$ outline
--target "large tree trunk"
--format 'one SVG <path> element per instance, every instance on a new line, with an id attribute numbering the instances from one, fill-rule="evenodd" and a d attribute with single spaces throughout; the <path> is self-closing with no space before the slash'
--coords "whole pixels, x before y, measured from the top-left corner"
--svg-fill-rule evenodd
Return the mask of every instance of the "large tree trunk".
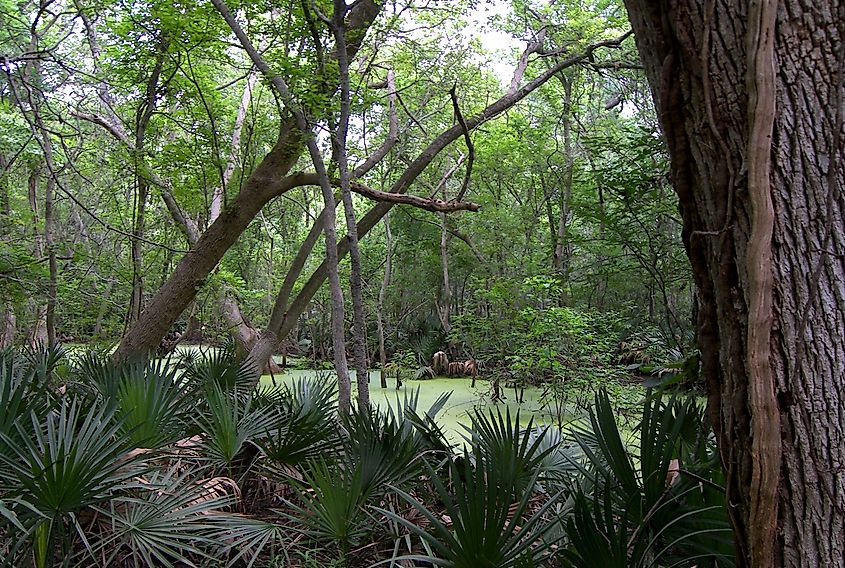
<path id="1" fill-rule="evenodd" d="M 238 195 L 203 234 L 191 251 L 182 258 L 171 276 L 148 303 L 140 318 L 125 334 L 116 353 L 118 357 L 147 353 L 153 350 L 170 327 L 193 299 L 208 275 L 265 204 L 278 193 L 275 181 L 283 177 L 295 163 L 303 149 L 302 136 L 291 116 L 283 121 L 276 146 L 262 161 L 246 182 Z"/>
<path id="2" fill-rule="evenodd" d="M 716 0 L 669 1 L 625 0 L 672 158 L 672 174 L 684 222 L 684 239 L 701 297 L 698 332 L 710 408 L 726 473 L 728 508 L 735 529 L 740 566 L 845 566 L 845 394 L 842 390 L 842 363 L 845 359 L 845 264 L 842 257 L 844 215 L 841 192 L 845 182 L 842 143 L 845 2 L 756 1 L 749 4 Z"/>

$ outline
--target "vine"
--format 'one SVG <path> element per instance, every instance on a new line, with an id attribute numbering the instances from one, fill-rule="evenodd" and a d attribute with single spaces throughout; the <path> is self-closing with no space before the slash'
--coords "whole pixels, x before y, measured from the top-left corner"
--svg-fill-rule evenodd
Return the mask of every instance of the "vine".
<path id="1" fill-rule="evenodd" d="M 774 35 L 778 0 L 758 0 L 749 5 L 749 27 L 747 36 L 749 133 L 748 144 L 748 194 L 752 212 L 751 231 L 746 253 L 749 287 L 747 357 L 752 435 L 752 475 L 750 492 L 749 545 L 752 566 L 774 566 L 778 508 L 777 496 L 781 464 L 780 419 L 775 391 L 776 387 L 770 358 L 773 311 L 772 241 L 774 218 L 770 179 L 772 134 L 776 109 L 776 93 L 774 81 Z"/>

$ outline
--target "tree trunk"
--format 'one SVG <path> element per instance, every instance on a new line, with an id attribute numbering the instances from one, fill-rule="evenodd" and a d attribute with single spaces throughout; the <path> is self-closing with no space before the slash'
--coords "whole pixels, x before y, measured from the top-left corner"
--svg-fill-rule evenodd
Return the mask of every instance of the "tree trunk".
<path id="1" fill-rule="evenodd" d="M 142 241 L 144 237 L 146 203 L 149 187 L 146 181 L 139 175 L 136 179 L 136 199 L 132 233 L 131 250 L 132 280 L 132 286 L 126 324 L 130 325 L 138 320 L 143 309 L 144 287 L 144 273 Z"/>
<path id="2" fill-rule="evenodd" d="M 109 300 L 114 284 L 114 280 L 109 280 L 104 291 L 102 292 L 100 308 L 98 310 L 92 334 L 92 339 L 96 341 L 101 338 L 103 321 L 108 312 L 109 306 Z"/>
<path id="3" fill-rule="evenodd" d="M 353 310 L 353 349 L 359 409 L 369 408 L 369 377 L 366 348 L 361 261 L 354 206 L 350 186 L 350 174 L 348 162 L 347 139 L 350 115 L 350 90 L 349 61 L 346 49 L 345 15 L 347 8 L 345 0 L 334 0 L 334 12 L 331 22 L 331 27 L 335 38 L 340 92 L 341 96 L 339 121 L 333 137 L 335 159 L 338 166 L 349 248 L 351 270 L 350 275 L 350 288 Z"/>
<path id="4" fill-rule="evenodd" d="M 45 161 L 48 168 L 48 175 L 45 188 L 44 227 L 44 241 L 47 249 L 49 277 L 48 281 L 47 300 L 45 311 L 45 322 L 47 338 L 47 346 L 52 347 L 57 344 L 56 317 L 55 313 L 58 289 L 57 281 L 58 277 L 54 228 L 55 217 L 54 210 L 54 200 L 56 181 L 55 177 L 56 171 L 53 160 L 52 143 L 49 133 L 44 127 L 40 114 L 36 109 L 36 122 L 41 131 Z"/>
<path id="5" fill-rule="evenodd" d="M 169 43 L 166 37 L 160 37 L 156 61 L 146 85 L 145 97 L 137 111 L 136 118 L 134 164 L 136 192 L 131 248 L 132 274 L 132 290 L 128 315 L 128 326 L 139 319 L 144 307 L 144 285 L 143 242 L 145 231 L 146 206 L 150 185 L 145 169 L 146 132 L 156 107 L 156 101 L 159 90 L 159 82 L 165 57 Z"/>
<path id="6" fill-rule="evenodd" d="M 14 312 L 14 307 L 12 303 L 7 303 L 4 311 L 2 332 L 0 334 L 0 348 L 12 347 L 14 343 L 16 331 L 16 318 Z"/>
<path id="7" fill-rule="evenodd" d="M 154 349 L 170 327 L 193 299 L 208 275 L 264 205 L 277 194 L 277 185 L 273 182 L 284 176 L 298 159 L 302 149 L 302 136 L 292 118 L 283 121 L 276 145 L 262 161 L 246 182 L 238 195 L 202 235 L 195 246 L 179 262 L 168 280 L 148 303 L 140 318 L 125 334 L 116 353 L 118 357 L 146 353 Z"/>
<path id="8" fill-rule="evenodd" d="M 219 303 L 221 315 L 227 326 L 227 330 L 240 351 L 245 355 L 251 353 L 259 339 L 259 331 L 247 322 L 243 316 L 237 302 L 227 290 L 223 290 Z M 275 349 L 275 345 L 265 360 L 266 362 L 261 369 L 262 374 L 273 374 L 281 372 L 281 368 L 276 364 L 272 356 Z"/>
<path id="9" fill-rule="evenodd" d="M 572 190 L 574 161 L 571 131 L 572 119 L 572 80 L 563 73 L 559 73 L 558 77 L 564 89 L 563 122 L 565 166 L 561 182 L 559 197 L 559 212 L 555 244 L 553 268 L 557 273 L 560 281 L 561 289 L 560 301 L 564 306 L 568 301 L 568 291 L 569 269 L 572 251 L 569 241 L 570 205 L 572 201 Z"/>
<path id="10" fill-rule="evenodd" d="M 226 199 L 226 190 L 240 158 L 241 136 L 243 126 L 250 103 L 257 78 L 257 72 L 251 72 L 247 79 L 238 109 L 232 133 L 229 156 L 226 163 L 226 167 L 223 173 L 221 183 L 213 192 L 209 208 L 209 223 L 213 223 L 219 216 L 223 209 Z"/>
<path id="11" fill-rule="evenodd" d="M 43 234 L 39 229 L 40 222 L 38 200 L 38 182 L 40 173 L 40 162 L 33 165 L 28 176 L 28 199 L 32 214 L 33 248 L 34 256 L 39 259 L 43 257 L 45 247 Z M 48 339 L 46 321 L 46 305 L 38 305 L 34 299 L 30 299 L 29 304 L 34 317 L 28 341 L 29 345 L 34 348 L 46 346 Z"/>
<path id="12" fill-rule="evenodd" d="M 719 0 L 671 1 L 625 0 L 671 155 L 673 180 L 684 222 L 684 240 L 701 298 L 697 329 L 710 409 L 726 474 L 728 509 L 735 531 L 740 566 L 845 566 L 845 395 L 842 391 L 842 363 L 845 359 L 845 264 L 842 257 L 845 216 L 841 199 L 845 178 L 843 159 L 843 54 L 845 50 L 845 2 L 756 1 L 747 4 Z"/>
<path id="13" fill-rule="evenodd" d="M 386 256 L 384 274 L 379 291 L 377 305 L 377 327 L 379 347 L 380 371 L 380 380 L 381 388 L 387 388 L 387 384 L 385 368 L 387 363 L 387 358 L 385 348 L 384 319 L 384 301 L 387 289 L 392 276 L 392 258 L 393 250 L 392 235 L 389 222 L 389 214 L 385 214 L 383 221 L 386 237 Z"/>
<path id="14" fill-rule="evenodd" d="M 191 251 L 182 258 L 171 276 L 150 301 L 138 321 L 126 332 L 114 356 L 120 358 L 152 352 L 175 320 L 193 299 L 209 274 L 266 203 L 291 187 L 286 185 L 291 179 L 283 179 L 302 153 L 306 139 L 293 114 L 287 108 L 281 118 L 279 134 L 275 146 L 246 180 L 237 196 L 223 211 L 216 221 L 205 231 Z M 351 38 L 346 45 L 349 58 L 357 53 L 369 27 L 381 11 L 381 5 L 370 0 L 357 2 L 347 13 L 346 27 Z M 323 80 L 319 85 L 320 94 L 330 95 L 336 88 L 336 83 Z M 220 13 L 229 11 L 222 2 L 214 2 Z M 319 114 L 326 114 L 328 109 L 319 109 Z M 267 68 L 266 78 L 274 74 Z"/>
<path id="15" fill-rule="evenodd" d="M 448 226 L 447 228 L 448 218 L 447 213 L 441 213 L 441 234 L 439 250 L 440 255 L 442 278 L 442 291 L 439 304 L 437 305 L 439 318 L 445 335 L 448 335 L 451 330 L 450 312 L 452 299 L 451 292 L 451 284 L 449 276 L 449 253 L 448 249 L 449 237 Z M 447 201 L 448 197 L 447 192 L 447 181 L 451 174 L 447 174 L 444 178 L 440 185 L 442 194 L 442 200 Z"/>

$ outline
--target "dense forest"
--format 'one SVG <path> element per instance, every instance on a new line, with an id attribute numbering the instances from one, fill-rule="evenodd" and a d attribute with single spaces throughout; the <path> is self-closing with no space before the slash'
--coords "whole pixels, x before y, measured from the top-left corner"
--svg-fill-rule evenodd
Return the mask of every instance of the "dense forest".
<path id="1" fill-rule="evenodd" d="M 742 7 L 723 1 L 579 0 L 302 0 L 298 1 L 0 0 L 0 566 L 711 566 L 802 566 L 845 563 L 845 464 L 843 380 L 845 301 L 842 231 L 845 3 L 756 0 Z M 461 395 L 470 399 L 454 427 L 442 421 Z"/>

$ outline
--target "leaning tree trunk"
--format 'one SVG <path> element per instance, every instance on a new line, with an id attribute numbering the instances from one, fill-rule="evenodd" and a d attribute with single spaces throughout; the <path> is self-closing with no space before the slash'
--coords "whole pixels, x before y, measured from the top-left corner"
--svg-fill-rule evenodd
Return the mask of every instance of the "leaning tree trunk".
<path id="1" fill-rule="evenodd" d="M 721 0 L 625 0 L 671 154 L 673 181 L 684 222 L 684 240 L 701 297 L 698 334 L 710 408 L 726 473 L 728 509 L 735 529 L 740 566 L 845 566 L 845 394 L 842 390 L 842 365 L 845 360 L 845 264 L 842 227 L 845 222 L 843 150 L 843 54 L 845 50 L 845 2 L 826 0 L 812 2 L 760 0 L 744 3 Z"/>

